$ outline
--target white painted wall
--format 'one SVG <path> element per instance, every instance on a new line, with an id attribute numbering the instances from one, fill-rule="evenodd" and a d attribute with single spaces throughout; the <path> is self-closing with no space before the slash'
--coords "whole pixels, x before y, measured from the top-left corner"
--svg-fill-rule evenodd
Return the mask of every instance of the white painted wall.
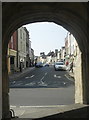
<path id="1" fill-rule="evenodd" d="M 63 59 L 64 61 L 65 56 L 64 58 L 65 52 L 65 48 L 62 48 L 61 53 L 61 59 Z"/>
<path id="2" fill-rule="evenodd" d="M 0 120 L 2 119 L 2 3 L 0 1 Z"/>
<path id="3" fill-rule="evenodd" d="M 51 59 L 52 59 L 51 56 L 47 56 L 46 60 L 47 58 L 47 63 L 50 63 Z"/>

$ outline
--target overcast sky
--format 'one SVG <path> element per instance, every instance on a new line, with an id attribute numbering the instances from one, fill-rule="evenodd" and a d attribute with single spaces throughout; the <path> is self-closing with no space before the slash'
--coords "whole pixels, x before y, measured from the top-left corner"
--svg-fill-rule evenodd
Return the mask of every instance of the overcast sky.
<path id="1" fill-rule="evenodd" d="M 34 50 L 35 55 L 38 56 L 40 55 L 40 52 L 45 52 L 46 55 L 50 50 L 53 51 L 56 49 L 60 50 L 62 46 L 63 46 L 65 45 L 64 40 L 65 42 L 65 38 L 66 36 L 68 31 L 62 27 L 54 23 L 50 22 L 42 22 L 38 23 L 34 23 L 26 25 L 25 26 L 29 32 L 30 36 L 31 44 L 31 48 L 35 49 Z"/>

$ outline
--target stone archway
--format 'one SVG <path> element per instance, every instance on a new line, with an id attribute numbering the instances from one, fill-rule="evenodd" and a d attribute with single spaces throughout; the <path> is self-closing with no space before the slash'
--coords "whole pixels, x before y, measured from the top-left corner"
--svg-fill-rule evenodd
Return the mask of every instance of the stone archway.
<path id="1" fill-rule="evenodd" d="M 2 16 L 3 26 L 2 33 L 3 31 L 2 38 L 3 38 L 2 45 L 2 55 L 3 53 L 2 60 L 2 67 L 3 65 L 2 74 L 2 114 L 3 114 L 2 118 L 6 118 L 9 117 L 9 91 L 8 80 L 7 61 L 7 48 L 10 37 L 13 32 L 19 27 L 28 23 L 41 22 L 45 21 L 54 22 L 62 26 L 69 31 L 74 35 L 79 45 L 80 49 L 82 53 L 82 76 L 82 84 L 79 85 L 82 85 L 83 94 L 81 96 L 84 96 L 83 97 L 83 103 L 88 104 L 89 102 L 88 89 L 89 91 L 89 82 L 88 78 L 89 68 L 89 62 L 88 64 L 89 58 L 89 50 L 88 45 L 89 47 L 89 43 L 88 39 L 89 39 L 87 31 L 87 27 L 88 23 L 87 19 L 88 11 L 87 12 L 88 7 L 87 3 L 46 3 L 18 3 L 14 2 L 16 3 L 3 3 L 2 8 Z M 80 95 L 79 94 L 75 96 L 80 96 Z M 78 99 L 77 97 L 74 99 Z M 80 91 L 82 90 L 80 89 L 79 89 Z"/>

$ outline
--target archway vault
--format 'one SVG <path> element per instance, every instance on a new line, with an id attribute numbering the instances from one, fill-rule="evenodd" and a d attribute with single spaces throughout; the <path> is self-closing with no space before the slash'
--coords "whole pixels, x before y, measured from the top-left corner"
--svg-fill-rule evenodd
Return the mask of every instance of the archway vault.
<path id="1" fill-rule="evenodd" d="M 73 34 L 78 41 L 77 42 L 82 45 L 79 46 L 82 52 L 82 49 L 87 45 L 85 45 L 87 41 L 82 41 L 87 39 L 87 35 L 86 37 L 87 31 L 86 32 L 87 26 L 87 14 L 86 4 L 80 3 L 58 3 L 54 2 L 56 3 L 7 3 L 3 3 L 3 34 L 7 33 L 7 32 L 4 31 L 8 29 L 8 32 L 10 35 L 16 29 L 21 26 L 25 24 L 37 22 L 41 22 L 46 21 L 53 22 L 57 23 L 57 24 L 62 26 Z M 4 13 L 6 12 L 7 9 L 8 13 L 9 14 Z M 8 11 L 8 9 L 10 9 L 13 11 Z M 7 18 L 8 19 L 9 19 L 7 23 L 6 22 Z M 81 34 L 83 34 L 85 35 L 81 37 Z M 6 24 L 5 26 L 5 22 Z M 5 17 L 4 15 L 5 14 Z"/>
<path id="2" fill-rule="evenodd" d="M 19 2 L 17 2 L 13 3 L 3 3 L 2 6 L 2 19 L 3 23 L 2 28 L 3 26 L 2 33 L 3 40 L 2 43 L 3 49 L 2 47 L 3 56 L 2 61 L 3 69 L 2 74 L 3 78 L 2 91 L 3 95 L 3 118 L 6 116 L 8 116 L 9 105 L 8 92 L 9 94 L 8 84 L 8 80 L 7 65 L 7 48 L 10 37 L 15 30 L 23 25 L 30 23 L 41 22 L 53 22 L 59 25 L 60 25 L 72 33 L 75 37 L 79 45 L 79 47 L 82 53 L 82 71 L 83 71 L 82 75 L 83 81 L 82 79 L 83 85 L 83 103 L 89 103 L 89 99 L 87 91 L 89 90 L 89 83 L 88 78 L 89 66 L 88 68 L 89 62 L 88 64 L 89 58 L 89 37 L 87 32 L 88 22 L 88 3 L 77 3 L 69 2 L 71 3 L 62 2 L 64 3 L 60 2 L 44 3 L 31 2 L 27 3 Z M 5 108 L 6 106 L 6 109 L 4 109 Z"/>

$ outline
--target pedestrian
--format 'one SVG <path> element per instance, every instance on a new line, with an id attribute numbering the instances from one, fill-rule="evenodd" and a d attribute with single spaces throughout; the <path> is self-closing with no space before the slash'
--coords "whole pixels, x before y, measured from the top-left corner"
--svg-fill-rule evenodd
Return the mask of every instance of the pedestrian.
<path id="1" fill-rule="evenodd" d="M 73 60 L 70 65 L 70 70 L 68 71 L 72 71 L 73 74 Z"/>
<path id="2" fill-rule="evenodd" d="M 37 63 L 38 62 L 35 62 L 35 68 Z"/>
<path id="3" fill-rule="evenodd" d="M 66 62 L 66 66 L 68 66 L 69 62 L 67 60 Z"/>
<path id="4" fill-rule="evenodd" d="M 22 72 L 22 62 L 20 62 L 20 72 Z"/>

